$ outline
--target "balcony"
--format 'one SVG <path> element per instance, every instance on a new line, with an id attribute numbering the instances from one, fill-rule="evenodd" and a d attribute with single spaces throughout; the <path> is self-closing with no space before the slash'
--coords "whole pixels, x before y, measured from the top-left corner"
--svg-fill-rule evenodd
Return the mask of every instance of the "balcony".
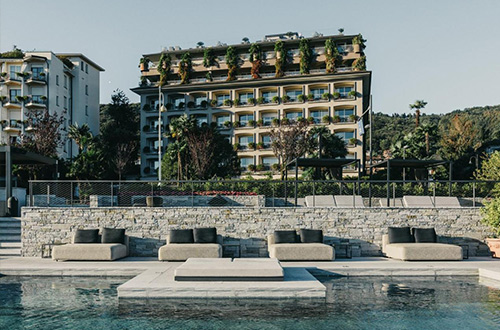
<path id="1" fill-rule="evenodd" d="M 21 86 L 22 82 L 22 81 L 21 77 L 18 76 L 14 74 L 15 75 L 8 74 L 5 72 L 4 72 L 0 74 L 0 83 L 7 85 L 17 86 Z"/>
<path id="2" fill-rule="evenodd" d="M 21 102 L 16 99 L 8 99 L 6 103 L 3 104 L 3 107 L 9 109 L 21 109 L 22 105 Z"/>
<path id="3" fill-rule="evenodd" d="M 43 73 L 39 73 L 41 74 L 36 74 L 32 75 L 26 80 L 26 84 L 35 85 L 45 85 L 46 83 L 46 75 Z"/>
<path id="4" fill-rule="evenodd" d="M 21 125 L 20 121 L 16 120 L 10 120 L 10 122 L 5 122 L 7 123 L 2 122 L 2 124 L 7 125 L 3 128 L 4 132 L 11 133 L 17 133 L 21 132 Z"/>
<path id="5" fill-rule="evenodd" d="M 47 100 L 46 97 L 42 96 L 32 96 L 32 97 L 28 99 L 27 103 L 25 105 L 26 108 L 33 109 L 46 109 L 47 105 L 46 107 Z"/>

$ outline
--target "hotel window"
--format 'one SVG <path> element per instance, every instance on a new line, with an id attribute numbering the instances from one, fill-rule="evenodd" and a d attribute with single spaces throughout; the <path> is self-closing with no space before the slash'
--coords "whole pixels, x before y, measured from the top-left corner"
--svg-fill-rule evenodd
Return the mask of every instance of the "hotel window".
<path id="1" fill-rule="evenodd" d="M 206 96 L 196 96 L 194 99 L 196 109 L 197 108 L 202 108 L 202 102 L 207 101 L 207 100 Z"/>
<path id="2" fill-rule="evenodd" d="M 82 60 L 81 65 L 81 71 L 84 71 L 84 66 L 85 64 Z"/>
<path id="3" fill-rule="evenodd" d="M 245 105 L 249 103 L 248 101 L 250 98 L 254 98 L 254 94 L 252 93 L 239 93 L 240 104 Z"/>
<path id="4" fill-rule="evenodd" d="M 264 103 L 268 103 L 272 102 L 272 98 L 278 95 L 276 91 L 264 91 L 266 92 L 262 92 L 262 96 Z"/>
<path id="5" fill-rule="evenodd" d="M 275 157 L 262 157 L 262 163 L 267 171 L 268 170 L 269 170 L 273 164 L 278 164 L 278 159 Z"/>
<path id="6" fill-rule="evenodd" d="M 238 143 L 239 143 L 241 148 L 244 149 L 248 148 L 248 144 L 254 142 L 254 140 L 253 136 L 242 136 L 238 138 Z"/>
<path id="7" fill-rule="evenodd" d="M 250 157 L 244 157 L 240 158 L 240 165 L 242 169 L 247 169 L 249 165 L 253 165 L 254 163 L 254 159 Z"/>
<path id="8" fill-rule="evenodd" d="M 56 75 L 56 85 L 59 86 L 59 75 Z"/>
<path id="9" fill-rule="evenodd" d="M 314 118 L 315 123 L 320 123 L 323 117 L 329 114 L 328 111 L 329 110 L 315 110 L 310 112 L 310 116 Z"/>
<path id="10" fill-rule="evenodd" d="M 10 95 L 10 103 L 19 103 L 19 102 L 16 97 L 21 95 L 21 90 L 19 89 L 10 89 L 9 93 Z"/>
<path id="11" fill-rule="evenodd" d="M 341 122 L 346 122 L 350 121 L 350 118 L 348 118 L 352 115 L 354 115 L 354 109 L 350 108 L 352 109 L 336 109 L 335 112 L 335 116 L 339 116 Z"/>
<path id="12" fill-rule="evenodd" d="M 85 63 L 85 71 L 88 75 L 88 65 L 89 64 Z"/>
<path id="13" fill-rule="evenodd" d="M 264 145 L 264 148 L 268 148 L 270 147 L 272 142 L 271 137 L 270 135 L 262 135 L 261 137 L 261 141 Z"/>
<path id="14" fill-rule="evenodd" d="M 59 106 L 59 96 L 56 96 L 56 106 Z"/>
<path id="15" fill-rule="evenodd" d="M 335 89 L 335 93 L 336 92 L 340 94 L 340 98 L 350 98 L 349 93 L 350 92 L 353 90 L 353 87 L 339 87 Z"/>
<path id="16" fill-rule="evenodd" d="M 228 94 L 219 94 L 221 95 L 216 95 L 217 105 L 218 106 L 223 106 L 225 100 L 229 100 L 230 99 L 230 95 Z"/>
<path id="17" fill-rule="evenodd" d="M 185 100 L 184 96 L 182 96 L 180 97 L 173 98 L 172 97 L 171 102 L 174 106 L 175 109 L 184 109 L 185 103 L 184 105 Z M 155 107 L 157 110 L 157 102 L 155 102 Z"/>
<path id="18" fill-rule="evenodd" d="M 15 79 L 20 79 L 17 74 L 19 72 L 21 72 L 21 66 L 15 65 L 10 65 L 9 70 L 10 79 L 12 79 L 17 80 Z"/>
<path id="19" fill-rule="evenodd" d="M 354 138 L 354 131 L 350 131 L 346 132 L 337 132 L 334 134 L 344 140 L 345 143 L 347 143 L 349 139 Z"/>
<path id="20" fill-rule="evenodd" d="M 296 102 L 298 97 L 298 95 L 302 94 L 302 90 L 300 89 L 296 89 L 294 90 L 288 90 L 284 93 L 289 97 L 289 102 Z"/>
<path id="21" fill-rule="evenodd" d="M 254 120 L 254 115 L 252 114 L 244 114 L 239 116 L 240 125 L 243 126 L 247 126 L 249 120 Z"/>
<path id="22" fill-rule="evenodd" d="M 88 116 L 88 107 L 86 104 L 85 109 L 85 115 Z"/>
<path id="23" fill-rule="evenodd" d="M 65 96 L 64 95 L 63 104 L 64 109 L 67 109 L 67 97 Z"/>
<path id="24" fill-rule="evenodd" d="M 220 116 L 216 117 L 217 126 L 219 127 L 223 127 L 225 122 L 230 121 L 230 116 L 228 115 L 224 115 L 226 116 Z"/>
<path id="25" fill-rule="evenodd" d="M 303 116 L 302 112 L 298 111 L 293 111 L 295 112 L 286 112 L 285 117 L 290 120 L 297 120 L 297 118 L 302 117 L 304 117 Z"/>
<path id="26" fill-rule="evenodd" d="M 88 95 L 88 85 L 85 85 L 85 94 Z"/>
<path id="27" fill-rule="evenodd" d="M 272 124 L 273 119 L 275 119 L 277 118 L 277 114 L 275 113 L 266 113 L 261 115 L 264 127 L 265 126 L 271 126 Z"/>
<path id="28" fill-rule="evenodd" d="M 40 75 L 43 71 L 43 67 L 32 67 L 32 79 L 41 80 L 43 80 L 43 77 Z"/>
<path id="29" fill-rule="evenodd" d="M 67 82 L 68 80 L 66 74 L 64 77 L 64 88 L 68 89 L 67 88 Z"/>
<path id="30" fill-rule="evenodd" d="M 206 115 L 196 115 L 195 117 L 197 120 L 198 126 L 200 126 L 200 127 L 204 124 L 208 124 L 208 120 Z"/>
<path id="31" fill-rule="evenodd" d="M 327 89 L 325 88 L 313 88 L 315 89 L 310 89 L 310 94 L 312 94 L 314 100 L 320 100 L 322 99 L 322 95 L 327 92 Z"/>

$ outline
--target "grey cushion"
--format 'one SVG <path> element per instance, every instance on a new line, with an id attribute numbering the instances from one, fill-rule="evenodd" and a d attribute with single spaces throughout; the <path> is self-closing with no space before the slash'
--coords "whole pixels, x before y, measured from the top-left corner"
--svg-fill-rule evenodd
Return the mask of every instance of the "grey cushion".
<path id="1" fill-rule="evenodd" d="M 295 231 L 289 230 L 284 230 L 280 231 L 275 231 L 274 234 L 274 243 L 276 244 L 293 243 L 297 243 L 297 235 Z"/>
<path id="2" fill-rule="evenodd" d="M 389 227 L 388 230 L 388 236 L 389 242 L 390 244 L 395 243 L 410 243 L 414 242 L 414 239 L 411 233 L 410 227 Z"/>
<path id="3" fill-rule="evenodd" d="M 280 260 L 295 261 L 330 261 L 335 259 L 335 251 L 333 247 L 322 243 L 311 243 L 307 244 L 297 243 L 282 243 L 280 244 L 272 244 L 268 246 L 269 256 L 272 258 L 276 258 Z"/>
<path id="4" fill-rule="evenodd" d="M 126 257 L 128 255 L 127 246 L 123 244 L 116 243 L 112 244 L 99 244 L 101 243 L 93 244 L 82 244 L 70 244 L 55 246 L 52 251 L 52 259 L 64 261 L 66 260 L 89 261 L 110 261 Z"/>
<path id="5" fill-rule="evenodd" d="M 194 243 L 193 230 L 191 229 L 171 229 L 169 235 L 169 243 L 175 243 L 179 244 L 186 243 Z"/>
<path id="6" fill-rule="evenodd" d="M 125 229 L 121 229 L 103 228 L 102 233 L 102 237 L 101 242 L 104 243 L 117 243 L 124 244 L 125 238 Z"/>
<path id="7" fill-rule="evenodd" d="M 302 229 L 300 229 L 300 239 L 301 243 L 323 243 L 323 234 L 322 230 Z"/>
<path id="8" fill-rule="evenodd" d="M 89 229 L 83 230 L 85 229 L 77 229 L 74 236 L 74 243 L 99 243 L 99 234 L 98 236 L 99 230 L 97 229 Z"/>
<path id="9" fill-rule="evenodd" d="M 201 244 L 208 243 L 206 244 L 213 243 L 217 243 L 217 235 L 216 228 L 195 228 L 193 233 L 194 239 L 194 243 L 203 243 Z"/>
<path id="10" fill-rule="evenodd" d="M 437 238 L 436 233 L 434 228 L 414 228 L 412 229 L 416 244 L 417 243 L 437 243 Z"/>
<path id="11" fill-rule="evenodd" d="M 170 243 L 161 247 L 158 252 L 158 257 L 160 261 L 179 261 L 186 260 L 190 258 L 222 258 L 222 246 L 219 244 L 206 244 L 208 243 L 198 244 L 195 243 L 191 244 L 172 244 Z"/>

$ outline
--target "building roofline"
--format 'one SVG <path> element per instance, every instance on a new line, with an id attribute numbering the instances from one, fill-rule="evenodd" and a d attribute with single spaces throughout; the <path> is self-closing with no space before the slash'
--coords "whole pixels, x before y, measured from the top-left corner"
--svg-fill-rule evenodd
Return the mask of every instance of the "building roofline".
<path id="1" fill-rule="evenodd" d="M 98 64 L 91 60 L 86 56 L 81 53 L 55 53 L 55 54 L 58 58 L 59 56 L 66 57 L 77 57 L 81 58 L 87 62 L 99 71 L 104 72 L 105 70 L 105 69 L 98 65 Z"/>
<path id="2" fill-rule="evenodd" d="M 205 48 L 210 48 L 215 51 L 222 50 L 226 49 L 231 46 L 237 48 L 249 48 L 252 43 L 241 43 L 237 44 L 234 44 L 218 46 L 210 46 L 202 48 L 190 48 L 178 50 L 169 50 L 141 55 L 145 57 L 154 56 L 158 56 L 163 53 L 174 54 L 182 54 L 186 52 L 197 53 L 203 53 Z M 301 39 L 306 39 L 314 41 L 325 41 L 328 39 L 352 39 L 358 35 L 356 34 L 354 35 L 333 35 L 313 37 L 294 39 L 285 40 L 281 40 L 284 44 L 288 44 L 299 43 Z M 276 43 L 276 40 L 272 40 L 268 41 L 264 40 L 254 42 L 260 45 L 272 45 Z"/>

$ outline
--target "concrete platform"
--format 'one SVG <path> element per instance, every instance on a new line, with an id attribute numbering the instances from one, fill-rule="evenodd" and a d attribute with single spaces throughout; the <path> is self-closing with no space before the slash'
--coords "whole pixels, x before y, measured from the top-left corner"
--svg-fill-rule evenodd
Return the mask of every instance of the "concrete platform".
<path id="1" fill-rule="evenodd" d="M 149 270 L 134 278 L 118 287 L 118 297 L 124 299 L 128 298 L 132 299 L 143 298 L 141 299 L 190 298 L 268 298 L 291 299 L 326 299 L 326 287 L 322 284 L 304 268 L 284 267 L 284 280 L 279 282 L 259 282 L 245 281 L 235 282 L 221 281 L 199 282 L 180 282 L 174 280 L 174 272 L 176 267 L 172 265 L 163 270 Z"/>

